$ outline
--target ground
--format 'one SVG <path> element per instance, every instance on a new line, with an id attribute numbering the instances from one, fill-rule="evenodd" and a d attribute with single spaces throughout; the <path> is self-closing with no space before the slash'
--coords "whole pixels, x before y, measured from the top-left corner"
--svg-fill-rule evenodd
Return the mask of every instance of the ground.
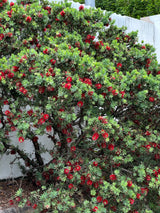
<path id="1" fill-rule="evenodd" d="M 18 189 L 21 188 L 24 190 L 24 194 L 23 194 L 25 198 L 27 198 L 30 192 L 36 189 L 36 187 L 31 183 L 33 182 L 29 181 L 25 178 L 17 178 L 19 179 L 2 180 L 0 180 L 0 210 L 5 209 L 12 207 L 18 207 L 18 202 L 14 202 L 14 205 L 11 206 L 9 203 L 9 200 L 11 200 L 15 194 Z"/>

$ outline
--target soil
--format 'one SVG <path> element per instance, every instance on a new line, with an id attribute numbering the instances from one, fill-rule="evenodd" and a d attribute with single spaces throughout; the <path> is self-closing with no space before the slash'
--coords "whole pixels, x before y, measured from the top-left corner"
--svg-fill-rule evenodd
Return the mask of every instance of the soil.
<path id="1" fill-rule="evenodd" d="M 31 191 L 32 191 L 36 190 L 36 186 L 33 185 L 32 182 L 25 178 L 17 178 L 19 179 L 5 180 L 0 180 L 0 210 L 2 210 L 7 209 L 12 207 L 17 208 L 18 208 L 18 202 L 16 201 L 14 201 L 14 205 L 11 206 L 9 202 L 9 200 L 12 200 L 15 196 L 16 191 L 20 188 L 22 188 L 24 190 L 23 195 L 24 198 L 28 198 Z"/>

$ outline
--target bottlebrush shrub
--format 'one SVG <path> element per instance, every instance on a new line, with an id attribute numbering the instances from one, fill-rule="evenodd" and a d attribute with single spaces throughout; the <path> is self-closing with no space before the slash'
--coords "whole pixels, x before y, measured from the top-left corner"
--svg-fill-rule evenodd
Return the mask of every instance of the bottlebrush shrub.
<path id="1" fill-rule="evenodd" d="M 32 192 L 28 200 L 23 199 L 21 188 L 17 193 L 15 199 L 11 200 L 11 204 L 18 202 L 20 206 L 29 205 L 37 212 L 105 212 L 159 212 L 160 184 L 160 70 L 153 47 L 137 43 L 136 33 L 125 34 L 124 29 L 114 26 L 109 13 L 104 13 L 99 9 L 85 9 L 81 6 L 79 11 L 70 7 L 69 3 L 59 4 L 44 2 L 31 4 L 17 3 L 11 6 L 7 4 L 6 8 L 2 9 L 0 16 L 0 84 L 1 128 L 0 132 L 1 144 L 1 153 L 9 153 L 18 158 L 23 159 L 27 167 L 27 175 L 37 186 L 37 191 Z M 29 154 L 20 148 L 26 139 L 32 144 L 35 157 L 31 158 Z M 48 151 L 40 142 L 39 135 L 47 135 L 54 148 Z M 10 141 L 10 134 L 14 130 L 17 134 L 17 145 L 13 145 Z M 52 160 L 44 165 L 43 153 L 47 151 L 51 154 Z"/>

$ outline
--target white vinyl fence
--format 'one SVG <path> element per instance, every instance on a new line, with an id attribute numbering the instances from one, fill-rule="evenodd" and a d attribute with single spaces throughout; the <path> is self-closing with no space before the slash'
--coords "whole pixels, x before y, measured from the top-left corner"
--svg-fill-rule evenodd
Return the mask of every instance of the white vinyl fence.
<path id="1" fill-rule="evenodd" d="M 126 26 L 127 28 L 127 32 L 136 31 L 138 30 L 138 34 L 139 42 L 144 41 L 144 43 L 148 43 L 154 46 L 156 50 L 157 58 L 160 64 L 160 15 L 157 15 L 143 18 L 140 20 L 125 16 L 118 15 L 116 14 L 112 14 L 111 18 L 116 20 L 115 24 L 119 27 Z M 4 154 L 6 155 L 0 155 L 0 179 L 4 179 L 9 178 L 18 177 L 22 175 L 19 168 L 17 163 L 18 161 L 13 162 L 13 160 L 15 156 L 13 155 L 8 155 Z M 28 141 L 26 141 L 20 145 L 21 148 L 32 155 L 32 151 L 33 149 L 32 144 Z M 48 148 L 52 148 L 52 146 L 50 140 L 45 136 L 40 136 L 40 141 L 45 144 Z M 94 6 L 92 0 L 86 0 L 87 5 L 83 6 L 87 8 L 91 7 L 88 5 L 90 5 Z M 18 139 L 15 135 L 11 135 L 11 138 L 12 142 L 17 144 Z M 78 11 L 80 4 L 76 3 L 72 1 L 69 2 L 72 2 L 72 7 L 77 9 Z M 49 154 L 44 154 L 44 158 L 46 162 L 50 160 L 50 158 Z M 59 2 L 63 0 L 61 0 L 56 0 L 56 2 Z M 13 3 L 16 0 L 12 0 Z"/>

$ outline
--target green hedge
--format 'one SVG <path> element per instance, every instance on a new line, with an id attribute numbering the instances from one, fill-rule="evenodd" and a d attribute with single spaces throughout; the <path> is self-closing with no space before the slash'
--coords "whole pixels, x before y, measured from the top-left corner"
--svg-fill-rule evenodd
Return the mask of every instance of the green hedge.
<path id="1" fill-rule="evenodd" d="M 160 13 L 160 0 L 95 0 L 97 9 L 99 7 L 104 10 L 111 11 L 115 12 L 115 13 L 132 17 L 137 18 L 148 16 L 155 15 Z M 75 0 L 73 1 L 83 3 L 86 1 L 82 0 Z"/>

